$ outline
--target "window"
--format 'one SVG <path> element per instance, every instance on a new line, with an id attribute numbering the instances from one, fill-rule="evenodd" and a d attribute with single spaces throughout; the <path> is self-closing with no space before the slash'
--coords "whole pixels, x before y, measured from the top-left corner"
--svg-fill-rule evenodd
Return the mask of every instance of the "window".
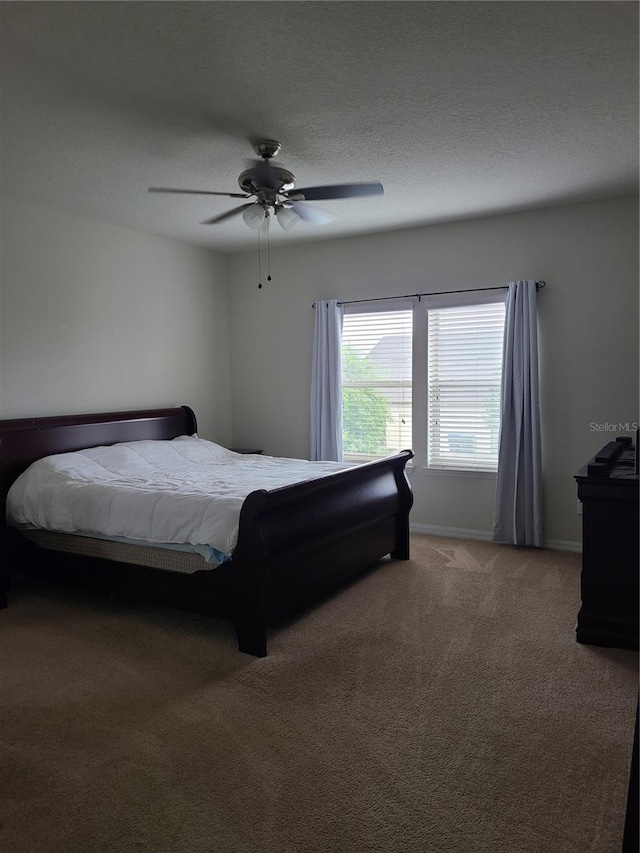
<path id="1" fill-rule="evenodd" d="M 427 422 L 427 466 L 454 469 L 496 471 L 498 459 L 503 336 L 505 313 L 505 304 L 501 301 L 488 304 L 461 305 L 428 309 Z"/>
<path id="2" fill-rule="evenodd" d="M 414 449 L 416 464 L 435 470 L 496 472 L 498 455 L 503 338 L 505 314 L 504 292 L 453 294 L 410 301 L 345 305 L 342 335 L 343 447 L 345 459 L 360 461 L 384 456 L 405 448 Z"/>
<path id="3" fill-rule="evenodd" d="M 412 446 L 412 309 L 349 312 L 347 307 L 343 320 L 342 343 L 343 427 L 343 444 L 345 458 L 362 460 L 384 456 Z"/>

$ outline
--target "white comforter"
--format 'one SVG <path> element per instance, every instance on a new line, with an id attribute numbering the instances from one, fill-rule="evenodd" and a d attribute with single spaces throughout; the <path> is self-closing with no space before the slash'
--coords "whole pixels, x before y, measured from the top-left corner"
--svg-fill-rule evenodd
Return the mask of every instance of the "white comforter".
<path id="1" fill-rule="evenodd" d="M 182 436 L 171 441 L 137 441 L 50 456 L 33 463 L 15 482 L 8 493 L 7 522 L 14 526 L 27 526 L 65 532 L 99 535 L 153 543 L 176 543 L 210 547 L 226 557 L 231 555 L 237 541 L 240 510 L 245 497 L 253 490 L 275 488 L 317 478 L 350 465 L 332 462 L 311 462 L 304 460 L 234 453 L 216 444 L 193 436 Z"/>

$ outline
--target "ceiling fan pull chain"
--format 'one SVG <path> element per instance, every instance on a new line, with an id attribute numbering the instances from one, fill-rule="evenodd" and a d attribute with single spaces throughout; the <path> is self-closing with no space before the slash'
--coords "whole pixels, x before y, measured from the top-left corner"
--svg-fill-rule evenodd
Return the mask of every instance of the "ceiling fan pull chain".
<path id="1" fill-rule="evenodd" d="M 260 228 L 257 232 L 258 240 L 258 289 L 262 289 L 263 286 L 261 280 L 261 241 Z"/>
<path id="2" fill-rule="evenodd" d="M 267 281 L 269 282 L 271 281 L 270 268 L 270 228 L 269 217 L 266 221 L 267 233 Z"/>

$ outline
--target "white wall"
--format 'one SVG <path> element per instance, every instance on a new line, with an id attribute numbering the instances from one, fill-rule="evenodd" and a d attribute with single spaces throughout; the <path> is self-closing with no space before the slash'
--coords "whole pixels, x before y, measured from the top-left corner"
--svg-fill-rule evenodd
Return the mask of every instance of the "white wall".
<path id="1" fill-rule="evenodd" d="M 2 209 L 2 256 L 0 345 L 0 418 L 124 410 L 188 404 L 196 411 L 201 435 L 225 444 L 231 439 L 229 364 L 227 257 L 203 249 L 4 198 Z"/>
<path id="2" fill-rule="evenodd" d="M 611 435 L 593 431 L 589 425 L 638 421 L 638 200 L 634 197 L 557 208 L 271 250 L 272 282 L 257 290 L 255 251 L 228 257 L 177 242 L 7 199 L 2 208 L 2 275 L 0 281 L 0 418 L 154 407 L 185 403 L 196 409 L 201 435 L 224 444 L 257 446 L 274 455 L 309 456 L 309 391 L 314 313 L 310 303 L 321 298 L 353 299 L 426 291 L 495 286 L 517 278 L 545 278 L 549 285 L 538 296 L 540 336 L 546 535 L 553 544 L 581 541 L 574 473 Z M 488 534 L 491 528 L 494 479 L 485 477 L 435 475 L 417 467 L 411 475 L 415 498 L 412 523 Z"/>
<path id="3" fill-rule="evenodd" d="M 257 446 L 274 455 L 309 457 L 309 399 L 314 299 L 354 299 L 429 291 L 490 287 L 525 278 L 545 279 L 549 285 L 538 296 L 541 355 L 540 373 L 544 463 L 546 539 L 559 546 L 581 541 L 574 474 L 610 437 L 610 433 L 592 431 L 591 424 L 638 422 L 638 198 L 628 197 L 367 236 L 271 249 L 272 282 L 257 290 L 255 251 L 236 255 L 230 259 L 232 402 L 235 445 Z M 489 533 L 492 523 L 494 478 L 486 477 L 436 475 L 419 468 L 412 473 L 415 502 L 411 517 L 414 524 Z"/>

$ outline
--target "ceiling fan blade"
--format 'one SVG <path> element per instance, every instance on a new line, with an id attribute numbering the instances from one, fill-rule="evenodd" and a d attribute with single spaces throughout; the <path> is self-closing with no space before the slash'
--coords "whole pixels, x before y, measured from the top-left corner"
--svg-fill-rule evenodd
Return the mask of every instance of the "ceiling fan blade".
<path id="1" fill-rule="evenodd" d="M 307 201 L 357 197 L 376 195 L 380 195 L 384 192 L 382 184 L 378 182 L 372 182 L 370 183 L 360 183 L 344 184 L 320 186 L 296 189 L 291 194 L 292 200 L 303 200 Z"/>
<path id="2" fill-rule="evenodd" d="M 220 215 L 204 221 L 200 224 L 206 225 L 210 225 L 218 223 L 227 219 L 241 212 L 245 208 L 252 206 L 256 203 L 251 201 L 250 203 L 244 204 L 230 210 Z"/>
<path id="3" fill-rule="evenodd" d="M 325 224 L 334 221 L 335 217 L 323 210 L 311 206 L 298 201 L 288 200 L 285 206 L 290 208 L 303 220 L 311 222 L 315 224 Z"/>
<path id="4" fill-rule="evenodd" d="M 249 196 L 243 193 L 230 193 L 211 191 L 206 191 L 186 189 L 181 189 L 161 187 L 150 187 L 147 192 L 154 193 L 171 193 L 188 194 L 211 195 L 215 195 L 236 198 L 248 198 Z"/>

